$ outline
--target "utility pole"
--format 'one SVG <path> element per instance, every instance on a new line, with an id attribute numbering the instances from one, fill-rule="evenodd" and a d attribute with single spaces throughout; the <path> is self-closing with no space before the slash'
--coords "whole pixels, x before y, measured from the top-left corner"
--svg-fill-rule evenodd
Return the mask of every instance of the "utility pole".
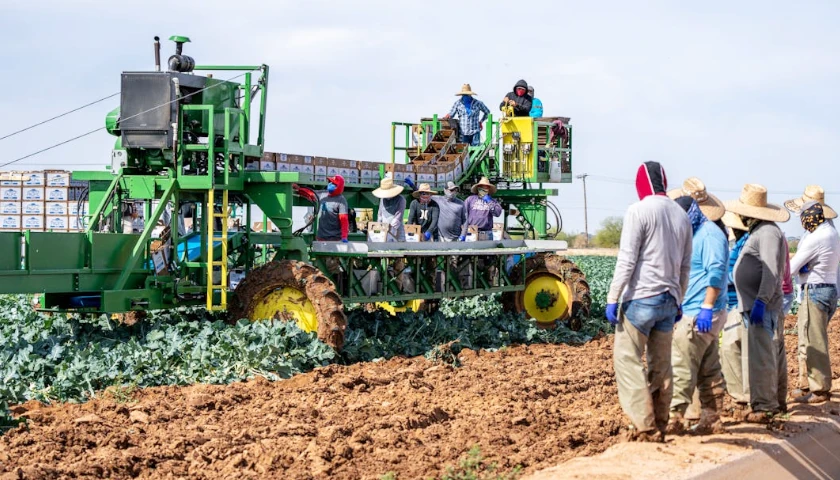
<path id="1" fill-rule="evenodd" d="M 586 189 L 586 177 L 589 175 L 585 173 L 577 176 L 577 178 L 583 180 L 584 205 L 585 234 L 585 245 L 588 249 L 589 245 L 588 220 L 587 198 Z"/>

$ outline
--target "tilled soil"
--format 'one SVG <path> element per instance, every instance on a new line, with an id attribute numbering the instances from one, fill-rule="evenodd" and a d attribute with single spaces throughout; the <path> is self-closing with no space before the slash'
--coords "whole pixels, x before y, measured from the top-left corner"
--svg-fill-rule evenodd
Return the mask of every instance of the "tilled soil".
<path id="1" fill-rule="evenodd" d="M 45 407 L 32 401 L 15 409 L 30 422 L 0 437 L 0 478 L 125 477 L 162 478 L 377 478 L 394 471 L 399 479 L 435 477 L 459 462 L 471 447 L 478 444 L 487 460 L 497 462 L 503 472 L 521 464 L 525 473 L 534 472 L 576 457 L 598 454 L 619 441 L 625 420 L 619 407 L 612 366 L 612 337 L 603 337 L 582 346 L 552 345 L 515 346 L 492 352 L 461 351 L 459 368 L 418 358 L 399 359 L 346 366 L 330 366 L 280 382 L 257 380 L 224 386 L 159 387 L 136 391 L 131 398 L 113 394 L 81 405 L 67 404 Z M 830 326 L 835 379 L 840 371 L 840 331 L 836 317 Z M 787 336 L 791 390 L 796 385 L 796 334 Z M 766 430 L 767 435 L 789 435 L 793 429 L 783 426 Z M 795 317 L 789 316 L 787 327 L 795 332 Z M 727 428 L 736 436 L 737 425 L 729 421 Z M 832 401 L 816 410 L 838 408 Z"/>

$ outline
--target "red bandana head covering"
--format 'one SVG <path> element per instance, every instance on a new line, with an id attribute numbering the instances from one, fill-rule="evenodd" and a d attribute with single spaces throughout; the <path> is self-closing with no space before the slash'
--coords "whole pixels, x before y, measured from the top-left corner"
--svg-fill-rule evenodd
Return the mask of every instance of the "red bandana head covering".
<path id="1" fill-rule="evenodd" d="M 664 170 L 658 162 L 649 161 L 642 164 L 637 171 L 636 182 L 636 189 L 640 200 L 651 195 L 665 195 L 667 190 L 667 179 Z"/>

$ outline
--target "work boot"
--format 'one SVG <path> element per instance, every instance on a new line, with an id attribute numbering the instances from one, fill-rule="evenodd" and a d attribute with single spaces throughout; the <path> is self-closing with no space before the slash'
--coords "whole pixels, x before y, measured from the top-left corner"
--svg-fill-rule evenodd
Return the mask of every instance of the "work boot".
<path id="1" fill-rule="evenodd" d="M 700 419 L 697 425 L 691 429 L 693 434 L 700 435 L 705 435 L 715 433 L 723 433 L 724 431 L 723 425 L 720 419 L 720 415 L 716 409 L 708 408 L 703 408 L 700 415 Z"/>
<path id="2" fill-rule="evenodd" d="M 744 420 L 749 423 L 766 424 L 770 423 L 773 415 L 771 412 L 763 411 L 752 411 L 745 416 Z"/>
<path id="3" fill-rule="evenodd" d="M 802 395 L 798 396 L 793 399 L 793 402 L 797 403 L 801 403 L 816 404 L 827 402 L 831 400 L 831 392 L 809 392 Z"/>
<path id="4" fill-rule="evenodd" d="M 670 414 L 669 422 L 666 428 L 666 433 L 672 435 L 680 435 L 686 432 L 689 424 L 685 417 L 683 413 L 679 411 L 671 411 Z"/>
<path id="5" fill-rule="evenodd" d="M 664 433 L 654 430 L 652 430 L 641 432 L 632 427 L 631 427 L 624 439 L 629 442 L 637 442 L 660 443 L 664 443 Z"/>
<path id="6" fill-rule="evenodd" d="M 796 389 L 791 392 L 790 391 L 790 396 L 795 399 L 798 397 L 801 397 L 806 395 L 810 392 L 809 388 L 805 387 L 804 388 L 800 388 Z"/>

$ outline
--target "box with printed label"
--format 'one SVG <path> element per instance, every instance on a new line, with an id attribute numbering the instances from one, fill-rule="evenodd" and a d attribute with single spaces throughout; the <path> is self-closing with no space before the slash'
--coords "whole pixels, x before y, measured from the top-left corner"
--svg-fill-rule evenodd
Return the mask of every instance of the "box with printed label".
<path id="1" fill-rule="evenodd" d="M 276 170 L 282 172 L 291 172 L 291 163 L 289 160 L 289 154 L 280 153 L 275 155 Z"/>
<path id="2" fill-rule="evenodd" d="M 21 215 L 7 215 L 3 214 L 5 215 L 0 216 L 0 230 L 20 230 L 21 224 Z"/>
<path id="3" fill-rule="evenodd" d="M 422 241 L 421 230 L 421 225 L 405 225 L 406 242 L 418 242 Z"/>
<path id="4" fill-rule="evenodd" d="M 14 186 L 21 187 L 23 180 L 23 176 L 16 172 L 4 172 L 0 174 L 0 186 Z"/>
<path id="5" fill-rule="evenodd" d="M 26 215 L 45 215 L 45 203 L 41 201 L 25 201 L 21 203 L 21 214 Z"/>
<path id="6" fill-rule="evenodd" d="M 23 215 L 21 218 L 21 228 L 24 230 L 42 231 L 44 228 L 44 215 Z"/>
<path id="7" fill-rule="evenodd" d="M 70 173 L 65 171 L 45 171 L 46 177 L 46 187 L 70 187 Z"/>
<path id="8" fill-rule="evenodd" d="M 247 171 L 259 171 L 260 167 L 260 161 L 257 159 L 250 157 L 246 158 L 245 169 Z"/>
<path id="9" fill-rule="evenodd" d="M 44 172 L 30 171 L 32 172 L 22 172 L 23 180 L 23 186 L 45 186 L 45 176 Z"/>
<path id="10" fill-rule="evenodd" d="M 373 222 L 369 222 L 367 230 L 367 242 L 386 242 L 388 237 L 389 230 L 389 226 L 387 223 Z"/>
<path id="11" fill-rule="evenodd" d="M 291 172 L 303 174 L 314 175 L 315 171 L 314 170 L 315 167 L 312 165 L 298 164 L 294 163 L 290 165 Z"/>
<path id="12" fill-rule="evenodd" d="M 80 202 L 76 200 L 77 201 L 67 201 L 67 209 L 68 215 L 76 216 L 79 212 L 79 206 Z M 89 202 L 81 202 L 81 210 L 82 208 L 81 214 L 85 215 L 89 214 Z"/>
<path id="13" fill-rule="evenodd" d="M 276 171 L 275 153 L 271 152 L 264 152 L 264 153 L 260 161 L 260 171 Z"/>
<path id="14" fill-rule="evenodd" d="M 328 167 L 323 164 L 314 164 L 314 181 L 325 181 L 328 174 Z"/>
<path id="15" fill-rule="evenodd" d="M 0 214 L 5 215 L 21 215 L 21 203 L 16 201 L 8 202 L 10 201 L 5 201 L 0 204 Z"/>
<path id="16" fill-rule="evenodd" d="M 83 223 L 84 225 L 84 219 L 79 218 L 76 216 L 68 216 L 68 230 L 73 231 L 77 231 L 84 230 Z"/>
<path id="17" fill-rule="evenodd" d="M 8 186 L 0 186 L 0 200 L 5 201 L 20 201 L 21 199 L 22 192 L 20 187 Z"/>
<path id="18" fill-rule="evenodd" d="M 374 169 L 369 167 L 367 162 L 361 166 L 363 167 L 360 172 L 361 176 L 361 183 L 367 185 L 379 184 L 379 173 L 378 169 Z"/>
<path id="19" fill-rule="evenodd" d="M 45 200 L 51 202 L 68 201 L 68 187 L 47 187 L 45 194 Z"/>
<path id="20" fill-rule="evenodd" d="M 403 183 L 406 178 L 410 178 L 416 182 L 417 179 L 414 165 L 410 164 L 388 163 L 385 167 L 386 172 L 392 172 L 394 181 L 396 183 Z"/>
<path id="21" fill-rule="evenodd" d="M 423 165 L 415 167 L 417 179 L 415 180 L 418 184 L 422 183 L 435 184 L 436 180 L 436 167 L 432 166 Z"/>
<path id="22" fill-rule="evenodd" d="M 64 216 L 68 215 L 68 202 L 47 202 L 45 205 L 45 214 L 53 216 Z"/>
<path id="23" fill-rule="evenodd" d="M 64 231 L 68 230 L 69 226 L 69 217 L 65 216 L 59 216 L 47 215 L 46 220 L 45 229 L 49 230 L 60 231 Z"/>
<path id="24" fill-rule="evenodd" d="M 44 187 L 34 186 L 27 186 L 23 188 L 22 193 L 22 197 L 21 197 L 23 201 L 44 201 L 45 197 L 45 191 Z"/>

